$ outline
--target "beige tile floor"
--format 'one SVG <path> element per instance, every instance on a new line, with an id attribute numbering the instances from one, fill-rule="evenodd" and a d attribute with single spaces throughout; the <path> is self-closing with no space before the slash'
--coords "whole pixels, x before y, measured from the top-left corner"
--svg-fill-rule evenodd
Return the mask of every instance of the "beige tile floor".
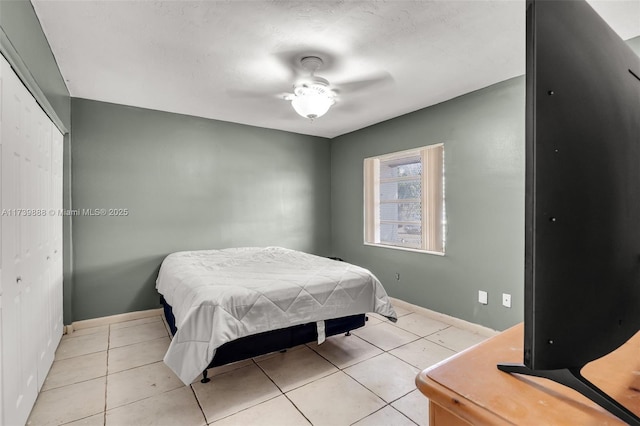
<path id="1" fill-rule="evenodd" d="M 366 326 L 348 335 L 331 336 L 321 346 L 315 343 L 296 347 L 285 352 L 267 355 L 210 370 L 211 382 L 203 385 L 198 380 L 186 387 L 161 360 L 171 340 L 164 319 L 158 316 L 81 330 L 63 337 L 56 354 L 56 358 L 28 421 L 27 425 L 97 425 L 120 426 L 157 425 L 213 425 L 218 426 L 241 425 L 356 425 L 360 426 L 428 424 L 428 400 L 415 388 L 414 379 L 419 371 L 481 341 L 487 337 L 427 317 L 406 309 L 396 308 L 400 320 L 394 324 L 375 314 L 370 315 Z"/>

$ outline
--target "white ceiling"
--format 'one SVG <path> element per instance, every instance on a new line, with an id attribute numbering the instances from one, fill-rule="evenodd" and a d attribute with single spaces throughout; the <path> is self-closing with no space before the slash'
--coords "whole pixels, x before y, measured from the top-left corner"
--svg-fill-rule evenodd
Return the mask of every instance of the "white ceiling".
<path id="1" fill-rule="evenodd" d="M 525 73 L 525 0 L 428 1 L 293 1 L 289 0 L 217 1 L 157 1 L 31 0 L 72 96 L 222 120 L 332 138 Z M 290 92 L 297 75 L 294 64 L 298 58 L 311 54 L 320 55 L 327 64 L 316 73 L 341 88 L 339 102 L 324 116 L 311 123 L 294 112 L 289 102 L 278 98 L 278 94 Z M 640 35 L 640 0 L 602 0 L 589 2 L 624 40 Z M 387 76 L 382 83 L 357 90 L 347 90 L 357 86 L 338 83 Z"/>

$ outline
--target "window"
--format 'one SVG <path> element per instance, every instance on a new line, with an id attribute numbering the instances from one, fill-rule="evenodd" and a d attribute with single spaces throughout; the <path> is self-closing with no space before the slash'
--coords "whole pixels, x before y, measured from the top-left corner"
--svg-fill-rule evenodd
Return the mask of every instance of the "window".
<path id="1" fill-rule="evenodd" d="M 365 244 L 384 246 L 395 248 L 444 254 L 445 223 L 444 190 L 444 152 L 443 143 L 420 148 L 364 159 L 364 176 Z"/>

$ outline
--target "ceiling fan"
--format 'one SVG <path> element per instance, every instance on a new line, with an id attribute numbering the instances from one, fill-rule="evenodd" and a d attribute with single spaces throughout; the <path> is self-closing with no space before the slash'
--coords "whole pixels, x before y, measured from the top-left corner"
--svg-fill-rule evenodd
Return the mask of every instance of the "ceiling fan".
<path id="1" fill-rule="evenodd" d="M 291 94 L 284 94 L 283 99 L 290 101 L 295 111 L 300 115 L 313 121 L 315 119 L 323 116 L 336 101 L 336 93 L 330 87 L 328 80 L 314 74 L 324 63 L 320 57 L 314 56 L 306 56 L 300 59 L 300 66 L 310 74 L 308 77 L 300 80 L 294 84 L 294 92 Z"/>
<path id="2" fill-rule="evenodd" d="M 308 56 L 303 56 L 299 61 L 299 65 L 309 75 L 297 80 L 293 87 L 294 89 L 293 93 L 287 93 L 282 95 L 282 99 L 289 101 L 296 112 L 303 117 L 313 120 L 322 116 L 337 102 L 342 100 L 338 97 L 338 93 L 347 93 L 372 86 L 391 81 L 392 79 L 389 73 L 379 73 L 374 76 L 367 79 L 339 83 L 334 86 L 326 79 L 315 74 L 324 64 L 323 58 L 317 56 L 312 55 Z"/>
<path id="3" fill-rule="evenodd" d="M 386 83 L 390 83 L 394 80 L 388 72 L 379 72 L 368 75 L 361 79 L 331 83 L 327 79 L 315 74 L 322 68 L 332 68 L 337 59 L 328 54 L 328 62 L 324 55 L 313 54 L 303 55 L 293 52 L 286 52 L 275 55 L 298 77 L 293 84 L 293 93 L 279 93 L 275 98 L 291 102 L 291 106 L 299 115 L 312 121 L 326 114 L 332 106 L 343 108 L 348 108 L 353 97 L 365 90 L 378 89 Z M 235 97 L 268 98 L 274 96 L 274 92 L 238 90 L 227 90 L 228 94 Z"/>

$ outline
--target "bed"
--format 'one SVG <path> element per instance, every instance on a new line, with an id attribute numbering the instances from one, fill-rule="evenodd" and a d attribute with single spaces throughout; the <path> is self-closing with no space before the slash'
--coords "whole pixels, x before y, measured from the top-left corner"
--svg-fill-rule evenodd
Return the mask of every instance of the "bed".
<path id="1" fill-rule="evenodd" d="M 365 325 L 365 313 L 375 312 L 395 322 L 397 317 L 384 289 L 378 279 L 366 269 L 347 263 L 279 247 L 245 247 L 232 249 L 188 251 L 170 254 L 163 261 L 156 282 L 156 287 L 162 298 L 165 314 L 174 334 L 164 361 L 186 385 L 191 383 L 208 368 L 317 340 L 321 344 L 327 336 L 346 332 Z"/>

